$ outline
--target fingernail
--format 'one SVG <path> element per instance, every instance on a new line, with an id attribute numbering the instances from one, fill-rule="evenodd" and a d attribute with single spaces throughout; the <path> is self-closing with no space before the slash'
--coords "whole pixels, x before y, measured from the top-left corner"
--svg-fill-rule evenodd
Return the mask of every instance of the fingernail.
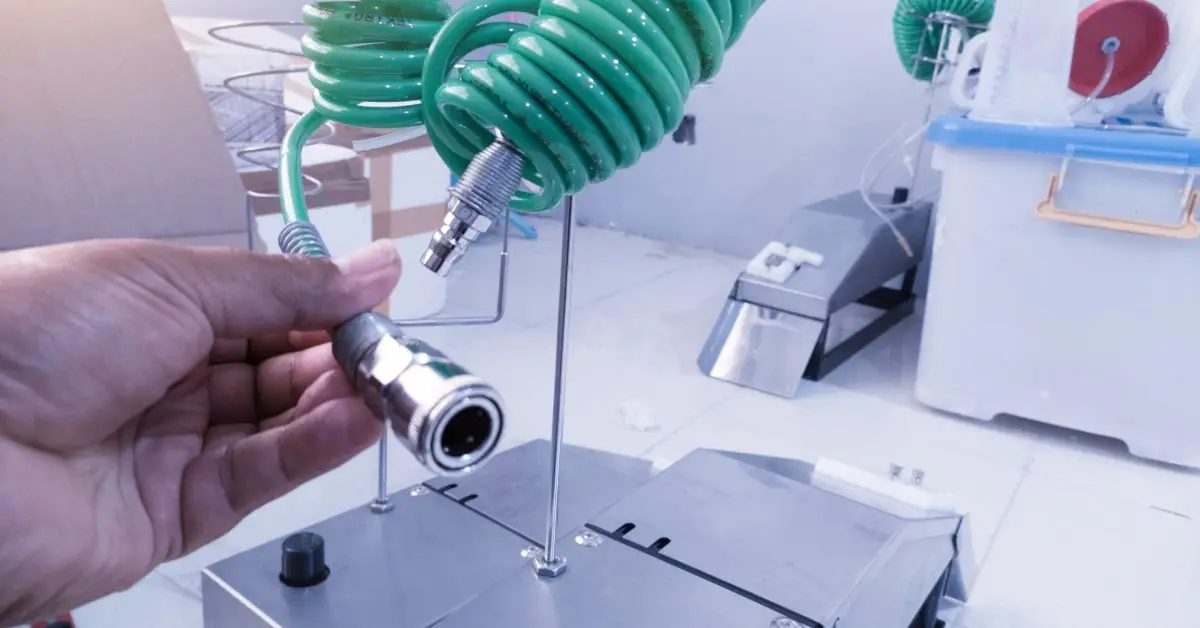
<path id="1" fill-rule="evenodd" d="M 393 244 L 386 240 L 380 240 L 350 255 L 336 260 L 336 264 L 344 273 L 357 279 L 363 279 L 387 271 L 391 271 L 399 267 L 400 261 L 398 254 Z"/>

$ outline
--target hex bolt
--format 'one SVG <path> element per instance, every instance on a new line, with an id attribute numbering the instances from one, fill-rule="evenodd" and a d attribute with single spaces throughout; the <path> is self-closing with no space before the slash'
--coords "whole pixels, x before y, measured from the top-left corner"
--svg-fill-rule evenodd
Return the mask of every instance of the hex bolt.
<path id="1" fill-rule="evenodd" d="M 890 478 L 895 479 L 899 479 L 904 469 L 902 466 L 894 463 L 890 463 L 888 474 Z"/>

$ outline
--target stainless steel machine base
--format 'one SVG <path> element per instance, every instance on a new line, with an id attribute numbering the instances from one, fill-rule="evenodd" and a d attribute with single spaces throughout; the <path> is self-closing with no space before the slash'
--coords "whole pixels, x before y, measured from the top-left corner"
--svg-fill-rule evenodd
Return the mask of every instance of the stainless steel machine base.
<path id="1" fill-rule="evenodd" d="M 884 499 L 859 499 L 811 484 L 812 467 L 802 462 L 699 449 L 656 476 L 645 461 L 569 446 L 563 451 L 562 542 L 559 552 L 571 567 L 557 578 L 540 578 L 529 564 L 539 549 L 534 542 L 545 525 L 548 443 L 535 441 L 504 453 L 475 475 L 454 480 L 437 479 L 396 493 L 392 512 L 375 514 L 365 505 L 309 528 L 324 541 L 324 554 L 313 567 L 327 570 L 319 582 L 302 589 L 281 582 L 281 542 L 272 542 L 215 564 L 205 571 L 203 585 L 205 625 L 209 628 L 347 628 L 371 626 L 462 628 L 505 627 L 536 628 L 751 628 L 932 628 L 944 594 L 953 591 L 962 517 L 927 512 Z"/>
<path id="2" fill-rule="evenodd" d="M 741 272 L 697 360 L 701 371 L 709 376 L 778 396 L 794 398 L 803 379 L 819 380 L 914 311 L 916 297 L 914 290 L 918 266 L 922 259 L 933 206 L 928 201 L 883 211 L 908 242 L 914 256 L 908 256 L 889 227 L 856 192 L 835 197 L 798 210 L 780 232 L 776 240 L 790 246 L 799 246 L 824 256 L 821 266 L 804 266 L 782 284 Z M 880 312 L 870 324 L 835 345 L 830 337 L 830 320 L 854 303 Z M 878 197 L 875 204 L 886 207 L 893 203 L 886 197 Z M 885 285 L 899 279 L 899 288 Z"/>

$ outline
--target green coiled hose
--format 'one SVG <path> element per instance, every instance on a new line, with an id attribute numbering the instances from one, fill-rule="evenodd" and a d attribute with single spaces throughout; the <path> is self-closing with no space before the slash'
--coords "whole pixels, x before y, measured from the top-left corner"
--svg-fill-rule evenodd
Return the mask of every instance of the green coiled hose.
<path id="1" fill-rule="evenodd" d="M 944 26 L 935 24 L 930 28 L 926 21 L 926 17 L 940 13 L 954 15 L 977 27 L 967 29 L 969 35 L 974 36 L 983 30 L 977 26 L 986 26 L 992 18 L 994 9 L 994 0 L 900 0 L 893 17 L 893 31 L 897 52 L 906 72 L 922 81 L 932 81 L 936 64 L 918 58 L 934 58 L 939 52 Z"/>
<path id="2" fill-rule="evenodd" d="M 280 191 L 285 220 L 307 220 L 299 154 L 309 138 L 326 120 L 373 128 L 397 128 L 424 124 L 435 150 L 452 171 L 460 175 L 476 153 L 495 140 L 491 129 L 498 130 L 526 156 L 525 178 L 537 191 L 519 191 L 510 205 L 515 211 L 536 212 L 553 208 L 561 199 L 632 165 L 679 125 L 690 89 L 719 72 L 724 55 L 765 0 L 473 0 L 454 15 L 442 0 L 373 0 L 369 2 L 322 2 L 304 8 L 304 19 L 314 30 L 302 40 L 303 51 L 313 62 L 314 107 L 289 130 L 281 150 Z M 469 62 L 452 77 L 454 65 L 473 50 L 506 41 L 508 45 L 491 53 L 485 62 Z M 487 20 L 511 11 L 536 15 L 528 26 Z"/>

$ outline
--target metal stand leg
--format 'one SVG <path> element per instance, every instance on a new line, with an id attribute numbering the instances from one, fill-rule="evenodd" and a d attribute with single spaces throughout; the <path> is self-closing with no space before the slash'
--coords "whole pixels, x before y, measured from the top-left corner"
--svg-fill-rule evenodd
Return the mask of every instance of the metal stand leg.
<path id="1" fill-rule="evenodd" d="M 390 500 L 388 489 L 388 441 L 391 428 L 385 424 L 383 434 L 378 445 L 378 462 L 377 495 L 370 505 L 371 511 L 377 514 L 384 514 L 393 510 L 394 505 Z"/>
<path id="2" fill-rule="evenodd" d="M 543 552 L 534 558 L 534 567 L 537 574 L 543 577 L 557 577 L 567 569 L 566 558 L 557 555 L 556 546 L 560 485 L 560 469 L 566 396 L 565 373 L 570 316 L 571 278 L 572 273 L 575 223 L 573 212 L 574 196 L 566 196 L 564 203 L 563 230 L 557 326 L 554 386 L 555 395 L 552 412 L 550 476 L 550 488 L 546 538 Z"/>

